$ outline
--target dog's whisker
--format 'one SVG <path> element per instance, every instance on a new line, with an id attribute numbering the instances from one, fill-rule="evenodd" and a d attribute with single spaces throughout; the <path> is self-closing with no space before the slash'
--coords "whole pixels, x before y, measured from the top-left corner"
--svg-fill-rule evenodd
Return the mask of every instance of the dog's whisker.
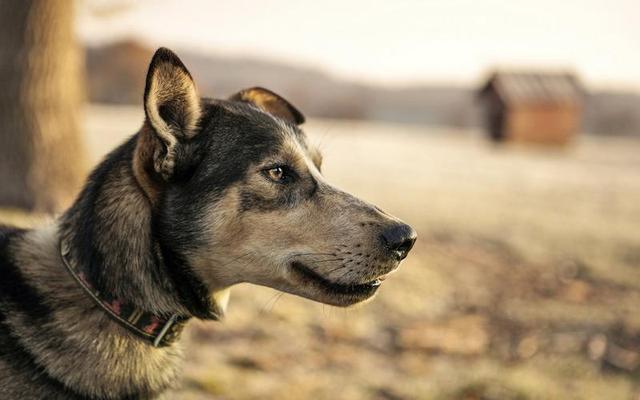
<path id="1" fill-rule="evenodd" d="M 261 315 L 266 313 L 269 306 L 271 302 L 272 302 L 278 297 L 279 293 L 276 293 L 269 297 L 269 298 L 260 309 L 259 314 Z"/>
<path id="2" fill-rule="evenodd" d="M 293 256 L 303 257 L 304 256 L 336 256 L 336 254 L 334 253 L 295 253 L 297 254 L 293 254 Z"/>
<path id="3" fill-rule="evenodd" d="M 271 303 L 269 310 L 270 313 L 273 309 L 274 309 L 277 302 L 283 297 L 285 293 L 284 292 L 280 292 L 275 296 L 275 300 Z"/>
<path id="4" fill-rule="evenodd" d="M 338 279 L 339 280 L 344 278 L 348 276 L 349 274 L 350 276 L 350 272 L 348 271 L 344 271 L 346 272 L 342 272 L 336 279 Z M 360 277 L 360 275 L 353 275 L 356 277 Z"/>
<path id="5" fill-rule="evenodd" d="M 331 270 L 326 272 L 328 274 L 330 274 L 341 269 L 346 268 L 346 266 L 345 265 L 341 265 Z"/>
<path id="6" fill-rule="evenodd" d="M 269 298 L 269 299 L 260 310 L 259 314 L 262 315 L 268 312 L 271 312 L 273 309 L 278 300 L 284 295 L 284 292 L 278 292 Z"/>
<path id="7" fill-rule="evenodd" d="M 345 259 L 343 258 L 337 258 L 333 259 L 323 260 L 318 261 L 314 261 L 314 263 L 322 263 L 329 262 L 342 261 Z"/>

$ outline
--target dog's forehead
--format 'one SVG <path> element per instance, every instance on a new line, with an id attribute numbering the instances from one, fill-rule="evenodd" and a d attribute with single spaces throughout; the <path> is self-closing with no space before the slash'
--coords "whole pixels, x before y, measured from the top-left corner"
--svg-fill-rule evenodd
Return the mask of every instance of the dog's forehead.
<path id="1" fill-rule="evenodd" d="M 296 125 L 274 116 L 248 103 L 214 100 L 207 100 L 212 110 L 209 114 L 210 121 L 205 121 L 204 125 L 215 125 L 217 130 L 224 131 L 223 139 L 233 139 L 240 146 L 261 148 L 268 153 L 275 153 L 280 151 L 295 152 L 300 152 L 316 161 L 321 158 L 317 149 L 310 145 L 305 132 Z M 230 138 L 229 135 L 234 135 L 235 137 Z"/>

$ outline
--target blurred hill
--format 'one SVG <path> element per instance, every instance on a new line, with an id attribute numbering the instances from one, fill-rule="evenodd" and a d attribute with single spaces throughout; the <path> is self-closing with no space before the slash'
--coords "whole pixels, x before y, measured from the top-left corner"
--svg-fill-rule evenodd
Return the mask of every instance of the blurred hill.
<path id="1" fill-rule="evenodd" d="M 312 68 L 295 66 L 250 58 L 231 58 L 178 50 L 180 56 L 192 73 L 203 94 L 219 97 L 226 97 L 243 88 L 254 86 L 264 86 L 281 94 L 290 100 L 310 117 L 321 117 L 359 119 L 459 127 L 476 127 L 480 125 L 480 106 L 475 99 L 475 88 L 448 86 L 432 86 L 420 85 L 394 88 L 360 84 L 339 79 Z M 87 49 L 87 64 L 90 101 L 102 103 L 137 104 L 141 102 L 147 65 L 154 50 L 133 41 L 125 41 Z M 590 93 L 585 101 L 584 131 L 602 134 L 640 135 L 640 94 L 599 91 Z"/>

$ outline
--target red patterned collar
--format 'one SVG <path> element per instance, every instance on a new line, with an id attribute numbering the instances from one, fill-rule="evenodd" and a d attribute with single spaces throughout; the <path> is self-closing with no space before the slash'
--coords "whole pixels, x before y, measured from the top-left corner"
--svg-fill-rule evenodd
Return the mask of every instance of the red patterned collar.
<path id="1" fill-rule="evenodd" d="M 60 241 L 60 252 L 63 263 L 68 271 L 90 297 L 112 318 L 121 325 L 139 337 L 149 342 L 155 347 L 162 347 L 170 345 L 178 339 L 183 328 L 190 317 L 177 315 L 161 316 L 141 310 L 131 304 L 98 291 L 89 281 L 86 275 L 72 257 L 68 240 L 62 237 Z"/>

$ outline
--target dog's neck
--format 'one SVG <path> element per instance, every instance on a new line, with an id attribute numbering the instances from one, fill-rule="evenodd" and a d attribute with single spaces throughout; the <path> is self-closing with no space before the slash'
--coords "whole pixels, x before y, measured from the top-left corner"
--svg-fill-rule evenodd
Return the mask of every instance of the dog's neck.
<path id="1" fill-rule="evenodd" d="M 133 172 L 135 146 L 138 139 L 138 134 L 109 155 L 92 174 L 87 184 L 74 204 L 61 219 L 60 235 L 68 244 L 69 258 L 77 264 L 92 288 L 108 297 L 130 305 L 143 312 L 166 317 L 176 315 L 183 319 L 190 316 L 215 319 L 222 313 L 213 306 L 207 288 L 190 270 L 187 265 L 175 265 L 184 261 L 169 248 L 161 243 L 153 230 L 153 209 L 151 201 Z"/>

